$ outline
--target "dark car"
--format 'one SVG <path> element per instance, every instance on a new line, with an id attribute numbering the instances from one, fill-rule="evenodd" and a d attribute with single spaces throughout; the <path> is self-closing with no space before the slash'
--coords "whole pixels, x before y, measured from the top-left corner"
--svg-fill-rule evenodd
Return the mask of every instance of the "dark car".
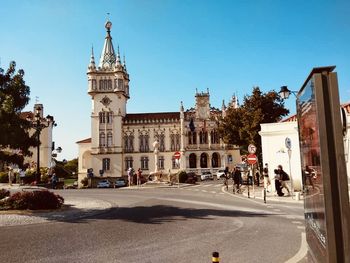
<path id="1" fill-rule="evenodd" d="M 192 172 L 188 172 L 190 173 L 187 173 L 187 178 L 186 183 L 196 183 L 198 181 L 198 177 L 196 173 Z"/>

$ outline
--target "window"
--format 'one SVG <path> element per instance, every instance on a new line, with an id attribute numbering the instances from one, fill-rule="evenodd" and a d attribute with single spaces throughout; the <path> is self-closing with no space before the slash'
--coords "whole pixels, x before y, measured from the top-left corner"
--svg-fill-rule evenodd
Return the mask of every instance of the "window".
<path id="1" fill-rule="evenodd" d="M 170 138 L 171 151 L 179 151 L 180 149 L 180 135 L 178 134 L 172 134 L 171 133 Z"/>
<path id="2" fill-rule="evenodd" d="M 96 90 L 97 86 L 97 84 L 96 79 L 92 79 L 92 90 Z"/>
<path id="3" fill-rule="evenodd" d="M 108 82 L 108 90 L 112 90 L 112 80 L 109 79 Z"/>
<path id="4" fill-rule="evenodd" d="M 179 169 L 180 167 L 180 165 L 179 160 L 173 157 L 172 160 L 172 169 Z"/>
<path id="5" fill-rule="evenodd" d="M 216 130 L 212 130 L 214 131 L 211 131 L 211 143 L 214 144 L 219 144 L 219 136 L 217 131 Z"/>
<path id="6" fill-rule="evenodd" d="M 134 137 L 133 135 L 125 135 L 124 138 L 124 151 L 127 152 L 132 152 L 134 151 L 133 147 L 133 143 Z"/>
<path id="7" fill-rule="evenodd" d="M 102 169 L 105 171 L 109 171 L 110 169 L 110 159 L 108 158 L 104 158 L 102 161 Z"/>
<path id="8" fill-rule="evenodd" d="M 133 168 L 133 158 L 131 157 L 126 157 L 125 160 L 125 170 L 128 170 L 128 168 Z"/>
<path id="9" fill-rule="evenodd" d="M 149 160 L 148 157 L 141 157 L 141 170 L 146 170 L 150 169 L 148 168 L 148 164 Z"/>
<path id="10" fill-rule="evenodd" d="M 140 152 L 148 152 L 149 150 L 149 136 L 147 135 L 140 135 L 139 140 L 140 138 Z"/>
<path id="11" fill-rule="evenodd" d="M 100 134 L 99 146 L 102 147 L 106 146 L 105 138 L 105 134 L 106 133 L 102 132 Z"/>
<path id="12" fill-rule="evenodd" d="M 112 132 L 108 132 L 107 137 L 107 147 L 111 147 L 113 145 Z"/>
<path id="13" fill-rule="evenodd" d="M 164 157 L 162 156 L 161 155 L 158 159 L 158 168 L 160 169 L 164 169 Z"/>
<path id="14" fill-rule="evenodd" d="M 123 79 L 116 79 L 115 81 L 116 89 L 119 90 L 124 90 L 123 83 Z"/>
<path id="15" fill-rule="evenodd" d="M 200 139 L 200 144 L 207 144 L 208 140 L 207 141 L 208 135 L 208 133 L 204 131 L 201 131 L 199 135 Z"/>
<path id="16" fill-rule="evenodd" d="M 196 132 L 190 132 L 192 131 L 188 132 L 188 143 L 191 144 L 197 144 L 197 136 Z"/>
<path id="17" fill-rule="evenodd" d="M 165 135 L 163 134 L 157 134 L 156 136 L 155 134 L 155 138 L 159 143 L 159 151 L 164 152 L 165 150 Z"/>
<path id="18" fill-rule="evenodd" d="M 99 115 L 99 120 L 100 124 L 105 123 L 106 119 L 105 121 L 105 112 L 100 112 Z"/>
<path id="19" fill-rule="evenodd" d="M 111 124 L 113 119 L 113 112 L 108 112 L 105 114 L 106 118 L 106 123 Z"/>

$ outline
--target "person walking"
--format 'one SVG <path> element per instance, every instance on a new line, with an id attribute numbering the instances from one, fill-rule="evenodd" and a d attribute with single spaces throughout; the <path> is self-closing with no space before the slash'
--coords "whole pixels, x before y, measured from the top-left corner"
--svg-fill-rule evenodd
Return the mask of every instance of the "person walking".
<path id="1" fill-rule="evenodd" d="M 263 169 L 264 186 L 264 189 L 267 191 L 265 192 L 269 192 L 268 190 L 268 186 L 271 184 L 268 172 L 268 164 L 266 163 L 264 168 Z"/>
<path id="2" fill-rule="evenodd" d="M 241 179 L 242 181 L 240 169 L 237 165 L 236 167 L 233 174 L 233 180 L 234 184 L 233 189 L 233 193 L 240 193 L 240 189 Z M 236 191 L 235 189 L 236 187 Z"/>
<path id="3" fill-rule="evenodd" d="M 278 172 L 280 176 L 281 188 L 281 192 L 284 187 L 288 192 L 288 196 L 290 195 L 290 191 L 287 185 L 287 181 L 291 180 L 290 179 L 289 176 L 283 169 L 282 165 L 278 165 Z"/>
<path id="4" fill-rule="evenodd" d="M 281 183 L 279 171 L 278 169 L 274 169 L 275 178 L 274 176 L 275 182 L 275 188 L 278 196 L 283 196 L 284 194 L 281 189 Z"/>
<path id="5" fill-rule="evenodd" d="M 51 178 L 52 188 L 52 189 L 56 189 L 57 183 L 57 177 L 55 173 L 56 172 L 54 172 Z"/>
<path id="6" fill-rule="evenodd" d="M 132 182 L 131 183 L 133 173 L 132 170 L 133 170 L 130 166 L 127 172 L 128 176 L 128 182 L 129 188 L 131 186 Z"/>
<path id="7" fill-rule="evenodd" d="M 139 168 L 137 172 L 137 186 L 140 186 L 141 184 L 141 178 L 142 172 L 140 168 Z"/>

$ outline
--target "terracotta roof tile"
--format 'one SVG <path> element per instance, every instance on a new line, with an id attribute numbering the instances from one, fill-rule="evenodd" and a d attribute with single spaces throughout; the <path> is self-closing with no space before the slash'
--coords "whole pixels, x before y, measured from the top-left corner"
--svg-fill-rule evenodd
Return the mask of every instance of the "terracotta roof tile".
<path id="1" fill-rule="evenodd" d="M 76 142 L 77 144 L 82 143 L 91 143 L 91 138 L 89 138 L 79 141 Z"/>

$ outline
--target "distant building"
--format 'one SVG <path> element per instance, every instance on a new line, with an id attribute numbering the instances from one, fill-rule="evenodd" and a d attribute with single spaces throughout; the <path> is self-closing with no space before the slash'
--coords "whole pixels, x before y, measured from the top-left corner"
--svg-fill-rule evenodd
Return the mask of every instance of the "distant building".
<path id="1" fill-rule="evenodd" d="M 88 93 L 91 97 L 92 102 L 91 117 L 91 137 L 77 142 L 79 149 L 79 183 L 87 174 L 87 169 L 92 168 L 94 176 L 113 177 L 126 176 L 128 168 L 142 169 L 143 175 L 147 175 L 155 170 L 155 160 L 159 170 L 174 173 L 180 170 L 199 173 L 204 170 L 209 170 L 214 173 L 220 168 L 231 167 L 240 161 L 239 149 L 230 145 L 225 145 L 219 137 L 217 130 L 217 120 L 225 115 L 226 108 L 224 102 L 221 109 L 211 107 L 209 90 L 195 93 L 195 107 L 185 110 L 181 101 L 179 112 L 142 113 L 128 114 L 126 107 L 127 102 L 130 98 L 129 89 L 129 76 L 126 66 L 125 59 L 121 62 L 119 50 L 115 53 L 111 35 L 111 22 L 107 21 L 105 26 L 107 33 L 99 63 L 96 67 L 93 50 L 87 72 L 88 80 Z M 153 144 L 156 140 L 159 145 L 158 161 L 155 158 Z M 237 107 L 236 97 L 233 97 L 229 107 Z M 178 163 L 174 157 L 175 152 L 181 152 L 181 158 Z"/>

